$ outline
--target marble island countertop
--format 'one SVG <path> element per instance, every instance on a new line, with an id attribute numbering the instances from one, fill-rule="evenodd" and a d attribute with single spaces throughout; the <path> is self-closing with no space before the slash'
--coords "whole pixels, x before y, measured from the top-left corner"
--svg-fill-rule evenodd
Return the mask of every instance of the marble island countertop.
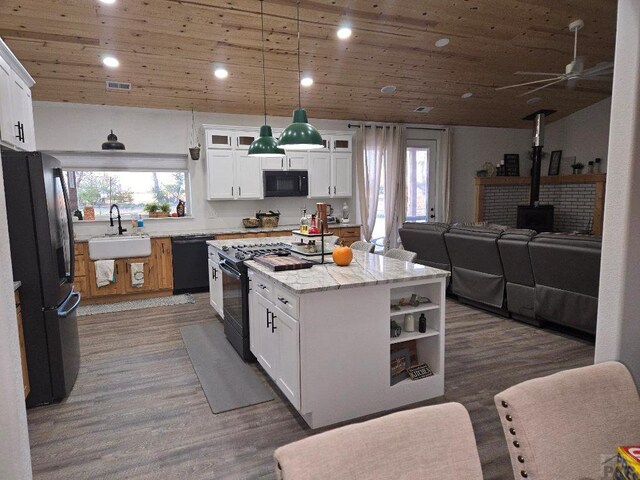
<path id="1" fill-rule="evenodd" d="M 331 263 L 315 265 L 308 269 L 276 272 L 253 261 L 244 262 L 248 267 L 268 277 L 278 284 L 297 294 L 391 283 L 447 277 L 451 274 L 447 271 L 385 257 L 381 255 L 367 253 L 359 251 L 353 251 L 353 261 L 349 266 L 341 267 Z M 252 239 L 252 243 L 270 243 L 275 242 L 292 243 L 294 236 L 278 237 Z M 212 246 L 219 249 L 229 241 L 214 241 L 206 242 Z"/>

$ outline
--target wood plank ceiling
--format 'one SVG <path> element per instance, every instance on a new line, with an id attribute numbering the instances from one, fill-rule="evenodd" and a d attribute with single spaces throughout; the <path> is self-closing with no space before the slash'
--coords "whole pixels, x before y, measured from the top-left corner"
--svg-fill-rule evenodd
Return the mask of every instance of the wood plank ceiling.
<path id="1" fill-rule="evenodd" d="M 522 89 L 495 92 L 494 87 L 528 80 L 512 74 L 517 70 L 562 72 L 572 57 L 573 39 L 567 27 L 573 19 L 582 18 L 586 23 L 579 36 L 579 54 L 587 55 L 585 68 L 614 59 L 616 0 L 301 0 L 301 70 L 315 78 L 314 86 L 303 88 L 302 101 L 311 118 L 357 119 L 394 122 L 520 127 L 529 126 L 520 119 L 538 107 L 558 110 L 552 121 L 610 96 L 610 82 L 581 81 L 572 92 L 559 85 L 538 93 L 542 100 L 534 106 L 527 105 Z M 33 94 L 35 100 L 253 114 L 262 114 L 259 0 L 117 0 L 113 5 L 94 0 L 1 0 L 0 5 L 0 34 L 37 81 Z M 289 116 L 297 101 L 295 0 L 264 0 L 269 114 Z M 106 92 L 106 79 L 133 83 L 130 93 Z M 336 29 L 345 22 L 351 25 L 354 35 L 346 41 L 336 39 Z M 117 56 L 121 65 L 116 69 L 105 68 L 100 61 L 105 53 Z M 212 75 L 215 64 L 225 65 L 230 76 L 221 81 Z M 398 92 L 388 95 L 380 93 L 381 86 L 395 84 Z M 451 39 L 448 47 L 436 48 L 435 41 L 444 37 Z M 417 106 L 435 107 L 428 113 L 414 113 Z M 469 99 L 460 98 L 464 92 L 474 93 Z"/>

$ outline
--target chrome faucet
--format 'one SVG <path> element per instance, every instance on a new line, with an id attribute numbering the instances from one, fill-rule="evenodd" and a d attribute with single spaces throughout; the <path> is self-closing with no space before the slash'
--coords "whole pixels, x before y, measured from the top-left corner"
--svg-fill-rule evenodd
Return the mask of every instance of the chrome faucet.
<path id="1" fill-rule="evenodd" d="M 120 211 L 118 205 L 116 204 L 112 204 L 110 208 L 110 226 L 113 227 L 114 225 L 114 221 L 112 213 L 114 208 L 114 206 L 117 211 L 118 231 L 118 235 L 122 235 L 125 231 L 126 233 L 127 229 L 122 228 Z"/>

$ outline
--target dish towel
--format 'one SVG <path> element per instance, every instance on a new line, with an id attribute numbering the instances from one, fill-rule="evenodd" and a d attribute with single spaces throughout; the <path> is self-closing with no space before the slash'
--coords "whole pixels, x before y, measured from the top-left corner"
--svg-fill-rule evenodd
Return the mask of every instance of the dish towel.
<path id="1" fill-rule="evenodd" d="M 103 287 L 115 282 L 115 260 L 99 260 L 94 262 L 95 266 L 96 281 L 97 287 Z"/>
<path id="2" fill-rule="evenodd" d="M 141 288 L 144 286 L 144 263 L 130 263 L 131 279 L 131 283 L 132 287 Z"/>

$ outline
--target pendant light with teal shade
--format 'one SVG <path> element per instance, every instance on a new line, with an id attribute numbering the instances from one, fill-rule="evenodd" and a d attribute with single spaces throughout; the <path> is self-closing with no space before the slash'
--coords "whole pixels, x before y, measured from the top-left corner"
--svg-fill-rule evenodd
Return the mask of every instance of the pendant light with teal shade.
<path id="1" fill-rule="evenodd" d="M 265 58 L 264 35 L 264 23 L 263 0 L 260 0 L 261 27 L 262 45 L 262 59 L 263 81 L 264 120 L 264 124 L 260 129 L 260 136 L 251 143 L 248 152 L 248 156 L 263 157 L 284 157 L 285 151 L 278 147 L 278 142 L 273 136 L 272 129 L 267 123 L 267 107 L 266 84 L 266 69 Z"/>
<path id="2" fill-rule="evenodd" d="M 308 150 L 324 148 L 322 137 L 316 128 L 309 124 L 306 110 L 302 109 L 301 104 L 301 91 L 300 46 L 300 0 L 297 0 L 297 50 L 298 72 L 298 108 L 294 110 L 292 122 L 282 133 L 278 141 L 278 145 L 285 150 Z"/>

